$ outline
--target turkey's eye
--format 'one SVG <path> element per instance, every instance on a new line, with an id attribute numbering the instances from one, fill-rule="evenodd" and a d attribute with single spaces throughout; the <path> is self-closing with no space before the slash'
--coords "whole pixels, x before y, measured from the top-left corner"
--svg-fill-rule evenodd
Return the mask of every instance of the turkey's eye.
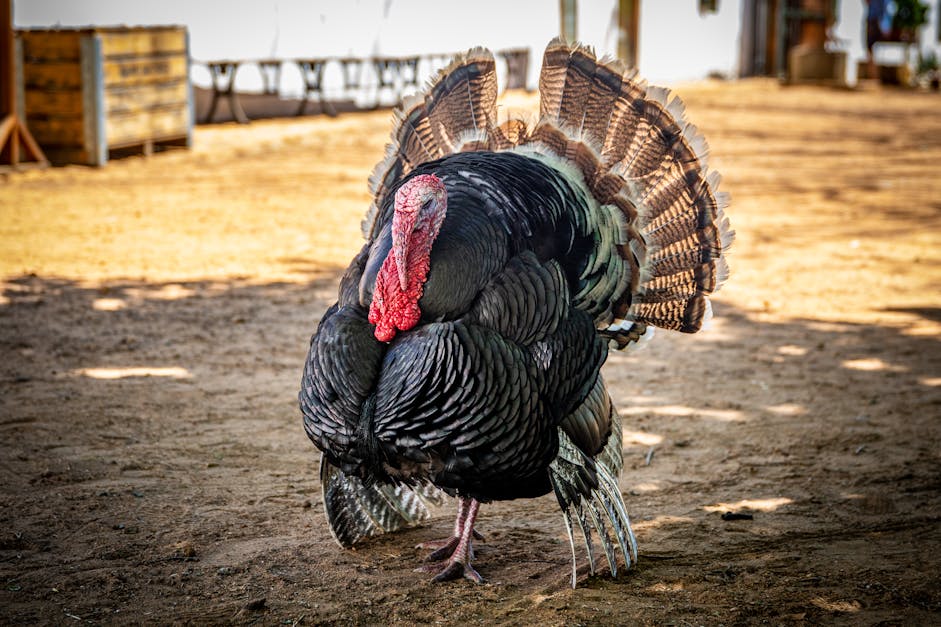
<path id="1" fill-rule="evenodd" d="M 425 200 L 421 203 L 420 209 L 420 213 L 426 212 L 431 206 L 434 201 L 434 197 L 430 197 Z"/>

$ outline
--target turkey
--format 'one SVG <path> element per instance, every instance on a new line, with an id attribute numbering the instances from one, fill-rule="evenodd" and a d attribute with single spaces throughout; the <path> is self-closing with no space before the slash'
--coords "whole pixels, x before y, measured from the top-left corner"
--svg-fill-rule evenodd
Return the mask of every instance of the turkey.
<path id="1" fill-rule="evenodd" d="M 406 101 L 396 115 L 391 145 L 370 179 L 373 202 L 362 225 L 366 243 L 342 276 L 337 301 L 321 318 L 306 359 L 299 398 L 306 433 L 322 453 L 320 470 L 324 505 L 331 532 L 341 546 L 421 522 L 445 494 L 458 498 L 453 536 L 421 546 L 434 549 L 424 569 L 437 573 L 434 580 L 483 579 L 473 566 L 476 517 L 481 503 L 556 494 L 572 549 L 572 586 L 576 584 L 577 544 L 584 544 L 592 574 L 597 537 L 613 577 L 621 560 L 627 569 L 637 560 L 637 546 L 618 483 L 622 462 L 621 424 L 599 372 L 609 349 L 631 349 L 651 338 L 654 327 L 693 333 L 712 316 L 708 297 L 728 275 L 724 257 L 732 239 L 716 174 L 705 169 L 705 141 L 684 118 L 684 106 L 665 89 L 648 86 L 614 61 L 597 60 L 589 49 L 554 39 L 546 49 L 539 82 L 540 106 L 537 120 L 498 119 L 495 61 L 486 49 L 473 49 L 440 72 L 424 93 Z"/>

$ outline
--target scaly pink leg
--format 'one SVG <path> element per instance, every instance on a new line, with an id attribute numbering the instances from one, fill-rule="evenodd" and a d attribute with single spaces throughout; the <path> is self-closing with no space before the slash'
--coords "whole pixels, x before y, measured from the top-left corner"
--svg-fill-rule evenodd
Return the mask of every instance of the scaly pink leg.
<path id="1" fill-rule="evenodd" d="M 460 498 L 457 516 L 455 520 L 454 531 L 453 535 L 445 539 L 429 541 L 416 545 L 416 548 L 427 549 L 435 549 L 426 559 L 426 561 L 440 561 L 449 558 L 453 553 L 458 544 L 460 538 L 464 529 L 470 505 L 470 499 Z M 473 532 L 473 539 L 483 540 L 483 536 L 475 530 Z M 474 557 L 472 547 L 470 557 Z"/>
<path id="2" fill-rule="evenodd" d="M 460 525 L 460 530 L 454 539 L 454 547 L 450 546 L 451 542 L 434 553 L 428 558 L 443 559 L 435 556 L 446 551 L 444 557 L 451 556 L 446 567 L 435 576 L 432 581 L 437 582 L 449 581 L 463 577 L 480 584 L 484 581 L 480 574 L 470 565 L 473 555 L 472 543 L 475 533 L 473 529 L 480 504 L 477 500 L 462 498 L 456 528 Z M 431 565 L 419 569 L 424 571 L 432 569 Z"/>

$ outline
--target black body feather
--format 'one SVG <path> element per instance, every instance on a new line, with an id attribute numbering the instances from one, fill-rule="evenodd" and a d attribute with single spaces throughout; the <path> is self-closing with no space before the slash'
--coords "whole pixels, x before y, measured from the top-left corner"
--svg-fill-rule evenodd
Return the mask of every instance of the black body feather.
<path id="1" fill-rule="evenodd" d="M 547 468 L 557 453 L 559 423 L 589 395 L 607 351 L 589 316 L 572 305 L 570 295 L 589 259 L 578 252 L 575 221 L 590 210 L 583 196 L 556 170 L 535 159 L 513 153 L 459 153 L 420 166 L 401 182 L 421 173 L 435 173 L 449 191 L 447 215 L 431 252 L 431 270 L 421 299 L 422 323 L 386 345 L 375 340 L 366 317 L 379 267 L 391 247 L 391 201 L 382 208 L 376 237 L 353 262 L 341 284 L 341 297 L 312 340 L 301 397 L 307 432 L 333 465 L 363 480 L 412 483 L 428 481 L 449 492 L 485 501 L 537 496 L 551 491 Z M 605 439 L 611 426 L 602 423 L 593 429 Z"/>

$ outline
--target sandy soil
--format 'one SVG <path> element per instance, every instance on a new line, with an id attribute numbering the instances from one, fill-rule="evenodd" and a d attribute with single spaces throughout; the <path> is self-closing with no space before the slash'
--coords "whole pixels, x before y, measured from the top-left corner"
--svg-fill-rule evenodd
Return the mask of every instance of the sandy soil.
<path id="1" fill-rule="evenodd" d="M 460 622 L 498 624 L 928 624 L 941 622 L 941 271 L 941 100 L 937 95 L 884 91 L 847 92 L 749 82 L 690 85 L 681 90 L 693 119 L 705 132 L 734 203 L 729 213 L 738 232 L 732 279 L 716 300 L 714 330 L 693 337 L 661 333 L 646 353 L 611 356 L 604 370 L 625 422 L 625 468 L 621 482 L 642 550 L 639 566 L 616 580 L 589 577 L 583 556 L 579 588 L 568 588 L 569 548 L 553 497 L 485 506 L 477 567 L 490 583 L 433 585 L 412 569 L 423 556 L 413 545 L 448 533 L 452 512 L 443 509 L 429 525 L 341 551 L 329 537 L 320 505 L 315 452 L 303 433 L 295 396 L 309 336 L 335 291 L 339 273 L 359 246 L 358 223 L 368 203 L 365 180 L 389 133 L 389 112 L 198 128 L 195 149 L 114 161 L 102 170 L 74 167 L 10 175 L 0 181 L 0 579 L 0 622 L 72 623 L 258 622 L 266 624 Z M 753 520 L 723 521 L 725 511 L 751 513 Z"/>

